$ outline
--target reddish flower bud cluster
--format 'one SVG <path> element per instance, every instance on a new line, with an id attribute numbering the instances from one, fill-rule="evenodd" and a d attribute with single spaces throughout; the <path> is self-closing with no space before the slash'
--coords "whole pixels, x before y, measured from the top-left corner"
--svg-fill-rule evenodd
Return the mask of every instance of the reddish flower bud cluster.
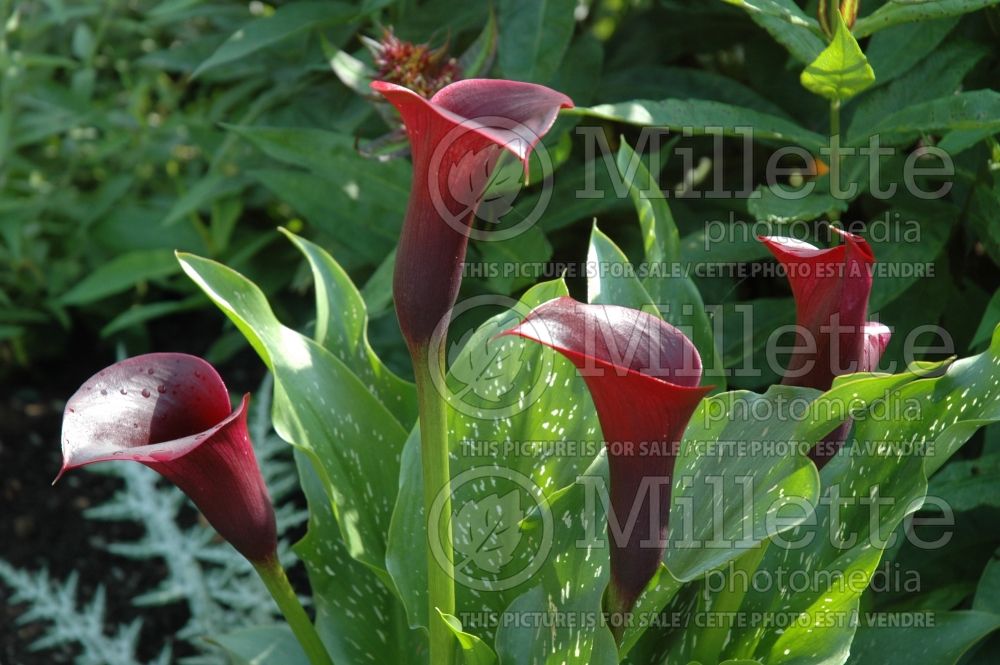
<path id="1" fill-rule="evenodd" d="M 406 87 L 425 98 L 429 98 L 446 86 L 461 77 L 461 70 L 456 60 L 447 55 L 447 44 L 433 50 L 428 44 L 417 44 L 399 39 L 390 28 L 384 31 L 381 41 L 376 42 L 372 40 L 367 43 L 372 51 L 377 72 L 377 79 Z"/>

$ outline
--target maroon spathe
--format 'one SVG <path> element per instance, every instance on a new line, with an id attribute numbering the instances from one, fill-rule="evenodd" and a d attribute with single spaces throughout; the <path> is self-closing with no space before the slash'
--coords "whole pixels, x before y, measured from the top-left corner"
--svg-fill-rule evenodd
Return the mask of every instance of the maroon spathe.
<path id="1" fill-rule="evenodd" d="M 413 163 L 413 176 L 410 197 L 396 258 L 393 293 L 401 330 L 412 352 L 427 346 L 438 325 L 448 314 L 458 294 L 468 239 L 468 230 L 500 154 L 506 149 L 526 164 L 532 149 L 553 124 L 560 109 L 573 106 L 567 96 L 543 86 L 506 80 L 468 79 L 448 85 L 428 100 L 403 87 L 378 80 L 371 85 L 399 110 L 409 138 Z"/>
<path id="2" fill-rule="evenodd" d="M 611 511 L 626 539 L 618 543 L 614 528 L 609 524 L 612 588 L 623 611 L 631 607 L 656 571 L 665 549 L 670 503 L 670 490 L 677 447 L 693 412 L 710 387 L 699 387 L 702 371 L 701 359 L 694 345 L 682 332 L 655 316 L 625 307 L 583 304 L 565 296 L 545 303 L 531 312 L 521 324 L 506 332 L 550 346 L 573 362 L 588 386 L 608 448 Z M 629 515 L 636 516 L 633 527 L 628 530 Z M 653 496 L 660 500 L 653 506 Z"/>
<path id="3" fill-rule="evenodd" d="M 868 303 L 873 281 L 872 268 L 876 260 L 869 245 L 861 236 L 830 227 L 844 239 L 844 244 L 823 250 L 800 240 L 778 237 L 760 237 L 762 241 L 786 269 L 796 305 L 797 344 L 781 382 L 786 385 L 803 386 L 825 391 L 830 389 L 836 376 L 850 373 L 874 371 L 890 339 L 891 331 L 880 323 L 867 321 Z M 839 426 L 810 451 L 810 456 L 821 469 L 842 445 L 851 427 L 849 420 Z"/>
<path id="4" fill-rule="evenodd" d="M 214 528 L 250 561 L 259 562 L 275 555 L 277 543 L 274 511 L 253 451 L 246 423 L 249 395 L 245 395 L 236 411 L 231 410 L 229 395 L 220 376 L 211 365 L 198 357 L 176 353 L 155 353 L 126 359 L 95 374 L 69 399 L 64 414 L 62 434 L 63 465 L 60 476 L 66 471 L 100 461 L 127 460 L 140 462 L 160 473 L 187 494 Z"/>
<path id="5" fill-rule="evenodd" d="M 846 241 L 834 248 L 820 249 L 802 241 L 778 237 L 760 237 L 762 241 L 786 269 L 796 305 L 796 324 L 799 339 L 782 381 L 785 385 L 804 386 L 826 391 L 831 387 L 834 377 L 844 374 L 874 370 L 890 338 L 890 330 L 882 324 L 867 321 L 869 297 L 873 282 L 872 267 L 876 261 L 868 243 L 859 236 L 830 227 Z"/>

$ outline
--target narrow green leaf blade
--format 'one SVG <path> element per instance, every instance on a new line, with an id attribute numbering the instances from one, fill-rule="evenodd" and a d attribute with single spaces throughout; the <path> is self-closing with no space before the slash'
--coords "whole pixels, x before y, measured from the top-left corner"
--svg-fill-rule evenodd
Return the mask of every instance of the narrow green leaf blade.
<path id="1" fill-rule="evenodd" d="M 669 262 L 676 262 L 680 260 L 680 246 L 679 232 L 663 193 L 653 176 L 643 163 L 640 156 L 631 148 L 623 136 L 617 156 L 616 163 L 618 170 L 628 187 L 629 193 L 637 212 L 642 235 L 645 261 L 650 263 Z"/>
<path id="2" fill-rule="evenodd" d="M 375 397 L 349 367 L 316 342 L 280 324 L 261 290 L 244 276 L 216 262 L 188 254 L 177 255 L 185 272 L 234 323 L 275 375 L 274 422 L 279 436 L 308 454 L 320 474 L 340 524 L 342 537 L 351 556 L 366 564 L 388 582 L 384 569 L 386 540 L 393 501 L 397 491 L 400 453 L 406 433 L 394 412 Z"/>
<path id="3" fill-rule="evenodd" d="M 347 4 L 334 2 L 295 2 L 280 7 L 270 16 L 253 19 L 233 34 L 206 60 L 193 73 L 192 78 L 196 78 L 207 71 L 247 56 L 311 28 L 345 23 L 358 15 L 358 9 Z"/>
<path id="4" fill-rule="evenodd" d="M 171 250 L 159 250 L 137 251 L 123 254 L 102 265 L 59 298 L 59 303 L 65 305 L 84 305 L 133 288 L 140 282 L 167 277 L 180 272 Z"/>
<path id="5" fill-rule="evenodd" d="M 898 0 L 890 0 L 870 15 L 857 20 L 852 31 L 859 39 L 891 26 L 918 21 L 925 21 L 964 14 L 1000 3 L 1000 0 L 940 0 L 919 2 Z"/>
<path id="6" fill-rule="evenodd" d="M 786 48 L 794 57 L 804 63 L 810 62 L 825 48 L 821 29 L 816 19 L 806 15 L 800 7 L 792 0 L 722 0 L 728 3 L 742 8 L 747 11 L 752 20 L 769 32 L 773 38 Z"/>
<path id="7" fill-rule="evenodd" d="M 902 109 L 881 120 L 872 132 L 882 134 L 882 144 L 898 143 L 909 136 L 924 134 L 935 134 L 957 130 L 981 130 L 993 132 L 1000 132 L 1000 92 L 993 90 L 977 90 L 948 96 Z"/>
<path id="8" fill-rule="evenodd" d="M 747 128 L 753 128 L 753 137 L 757 140 L 770 140 L 782 143 L 799 145 L 817 153 L 828 142 L 826 138 L 789 120 L 754 110 L 713 101 L 692 99 L 666 99 L 658 101 L 640 99 L 563 111 L 567 115 L 576 114 L 639 126 L 661 127 L 679 131 L 687 129 L 695 133 L 720 133 L 726 136 L 744 136 Z"/>
<path id="9" fill-rule="evenodd" d="M 953 612 L 934 612 L 934 624 L 916 629 L 909 627 L 872 627 L 859 629 L 851 650 L 851 657 L 846 665 L 911 665 L 915 663 L 933 663 L 937 665 L 953 665 L 979 641 L 1000 628 L 1000 615 L 976 611 L 957 611 Z"/>
<path id="10" fill-rule="evenodd" d="M 316 341 L 340 359 L 383 404 L 390 405 L 403 425 L 409 428 L 416 420 L 417 412 L 415 385 L 400 378 L 387 368 L 372 348 L 368 339 L 368 312 L 364 300 L 343 268 L 321 247 L 303 238 L 282 229 L 284 233 L 306 257 L 313 274 L 316 296 Z"/>

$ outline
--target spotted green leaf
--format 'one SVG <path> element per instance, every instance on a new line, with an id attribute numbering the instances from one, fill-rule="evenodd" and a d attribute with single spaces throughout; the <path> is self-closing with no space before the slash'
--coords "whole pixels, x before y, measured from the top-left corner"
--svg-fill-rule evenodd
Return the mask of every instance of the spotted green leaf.
<path id="1" fill-rule="evenodd" d="M 685 272 L 678 230 L 669 206 L 656 180 L 639 157 L 623 139 L 617 157 L 616 164 L 637 212 L 643 236 L 644 262 L 640 271 L 641 283 L 662 318 L 683 331 L 691 338 L 700 353 L 704 369 L 703 385 L 713 385 L 719 390 L 725 389 L 726 379 L 720 363 L 720 354 L 702 296 L 694 282 Z M 591 252 L 595 252 L 595 243 L 603 241 L 595 230 L 591 240 Z M 637 307 L 635 303 L 608 299 L 603 302 Z"/>
<path id="2" fill-rule="evenodd" d="M 465 502 L 453 516 L 454 546 L 456 553 L 455 568 L 460 571 L 471 563 L 488 572 L 496 574 L 511 560 L 522 536 L 518 526 L 524 516 L 520 495 L 516 490 L 502 496 L 491 494 L 481 500 Z"/>
<path id="3" fill-rule="evenodd" d="M 304 538 L 294 546 L 295 552 L 304 563 L 308 574 L 316 615 L 316 627 L 334 663 L 358 663 L 379 661 L 410 662 L 416 654 L 427 653 L 427 633 L 408 628 L 404 611 L 398 597 L 369 567 L 351 557 L 345 544 L 322 482 L 306 455 L 298 452 L 296 459 L 300 480 L 309 508 L 308 530 Z"/>
<path id="4" fill-rule="evenodd" d="M 452 505 L 456 512 L 471 501 L 475 506 L 496 494 L 498 509 L 514 517 L 541 512 L 538 529 L 520 531 L 517 546 L 511 534 L 512 555 L 508 562 L 491 561 L 483 568 L 471 561 L 459 574 L 456 585 L 457 615 L 466 631 L 491 644 L 499 623 L 465 621 L 468 613 L 498 621 L 509 604 L 553 572 L 547 572 L 556 562 L 556 515 L 547 514 L 548 496 L 573 482 L 589 465 L 602 446 L 595 413 L 584 383 L 568 361 L 536 344 L 496 334 L 518 323 L 533 307 L 567 293 L 562 281 L 541 283 L 526 292 L 520 301 L 502 300 L 509 309 L 481 324 L 450 363 L 456 368 L 486 347 L 492 363 L 480 390 L 467 390 L 460 374 L 450 374 L 447 380 L 449 440 L 451 449 Z M 419 430 L 413 429 L 404 450 L 399 492 L 391 524 L 387 562 L 391 576 L 404 602 L 411 626 L 427 626 L 426 569 L 427 522 L 422 497 Z M 591 594 L 600 583 L 586 568 L 560 573 L 588 579 L 579 592 Z M 517 489 L 519 503 L 500 501 Z M 489 296 L 485 302 L 494 312 L 498 300 Z M 576 591 L 565 598 L 566 603 L 578 602 Z M 465 546 L 457 535 L 455 545 L 459 550 Z M 590 633 L 578 635 L 589 645 Z M 457 308 L 474 306 L 471 300 Z"/>
<path id="5" fill-rule="evenodd" d="M 351 368 L 318 343 L 279 323 L 261 290 L 242 275 L 218 263 L 189 254 L 177 254 L 184 271 L 234 323 L 275 376 L 274 429 L 284 439 L 309 455 L 326 488 L 350 554 L 384 576 L 386 537 L 398 480 L 399 458 L 406 432 L 391 407 L 381 402 Z"/>

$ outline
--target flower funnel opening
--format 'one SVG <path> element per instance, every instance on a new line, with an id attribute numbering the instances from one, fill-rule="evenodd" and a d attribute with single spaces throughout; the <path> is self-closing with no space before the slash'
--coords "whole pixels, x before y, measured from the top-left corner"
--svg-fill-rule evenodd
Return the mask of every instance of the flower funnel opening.
<path id="1" fill-rule="evenodd" d="M 95 374 L 69 399 L 64 414 L 62 434 L 63 465 L 59 476 L 69 470 L 102 461 L 127 460 L 140 462 L 160 473 L 187 494 L 214 528 L 250 561 L 259 562 L 275 556 L 277 543 L 274 511 L 256 460 L 247 429 L 247 408 L 250 395 L 245 395 L 236 410 L 231 409 L 229 395 L 221 378 L 210 364 L 194 356 L 176 353 L 154 353 L 126 359 Z"/>
<path id="2" fill-rule="evenodd" d="M 445 86 L 429 100 L 404 87 L 382 81 L 374 81 L 371 88 L 385 97 L 400 113 L 410 141 L 413 164 L 413 177 L 409 202 L 396 259 L 393 292 L 401 329 L 410 349 L 419 349 L 428 343 L 438 323 L 447 316 L 457 297 L 471 225 L 504 150 L 512 154 L 527 167 L 531 152 L 555 121 L 560 109 L 572 106 L 572 101 L 564 95 L 541 85 L 502 80 L 468 79 Z"/>
<path id="3" fill-rule="evenodd" d="M 702 373 L 701 359 L 693 343 L 679 330 L 654 316 L 626 307 L 581 304 L 565 296 L 548 302 L 533 310 L 520 325 L 506 332 L 549 346 L 572 361 L 588 386 L 607 446 L 610 481 L 609 534 L 611 566 L 608 609 L 624 612 L 630 609 L 659 566 L 666 544 L 673 467 L 680 440 L 694 409 L 711 388 L 699 386 Z"/>
<path id="4" fill-rule="evenodd" d="M 821 249 L 800 240 L 771 236 L 759 238 L 786 269 L 796 306 L 796 346 L 782 381 L 784 385 L 803 386 L 825 391 L 830 388 L 835 377 L 846 373 L 874 371 L 891 337 L 890 329 L 880 323 L 867 321 L 869 298 L 873 281 L 872 273 L 875 257 L 868 243 L 860 236 L 831 227 L 844 240 L 843 244 L 827 249 Z M 841 426 L 813 451 L 812 456 L 819 466 L 824 465 L 835 448 L 846 436 L 850 426 L 849 422 Z"/>

